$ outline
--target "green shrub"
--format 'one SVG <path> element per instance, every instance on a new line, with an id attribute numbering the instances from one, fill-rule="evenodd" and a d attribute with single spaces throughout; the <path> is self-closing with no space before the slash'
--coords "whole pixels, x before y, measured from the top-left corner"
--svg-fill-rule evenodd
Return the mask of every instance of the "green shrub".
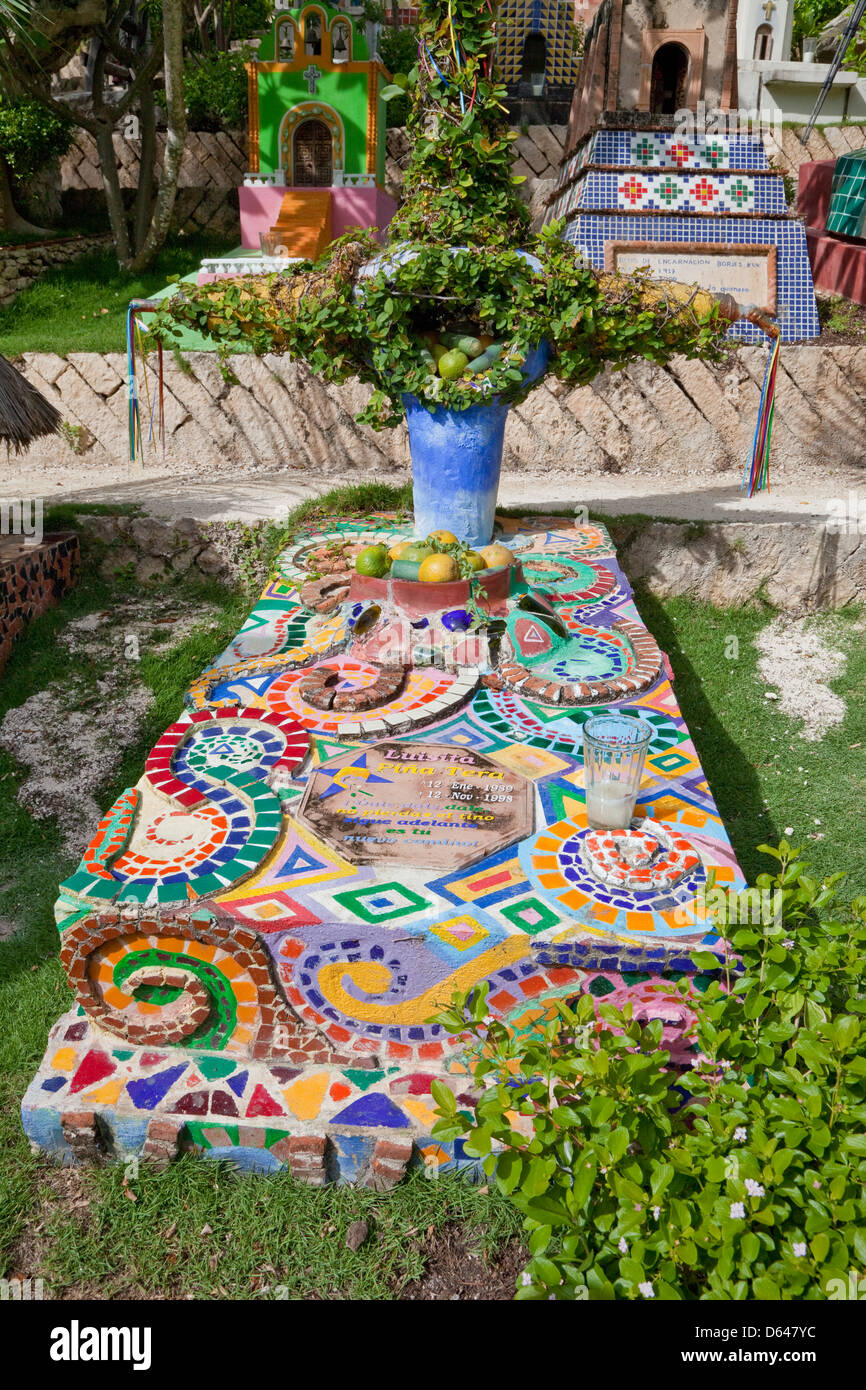
<path id="1" fill-rule="evenodd" d="M 521 1299 L 819 1300 L 847 1296 L 850 1273 L 866 1263 L 866 1042 L 863 962 L 866 945 L 866 897 L 841 910 L 835 904 L 837 874 L 820 884 L 809 877 L 797 851 L 783 840 L 778 849 L 759 847 L 778 861 L 778 873 L 759 875 L 757 887 L 781 894 L 779 913 L 762 926 L 716 926 L 731 948 L 723 970 L 709 951 L 695 953 L 695 967 L 713 973 L 702 994 L 680 979 L 680 993 L 691 991 L 697 1029 L 691 1070 L 672 1076 L 659 1020 L 642 1026 L 625 1012 L 582 994 L 572 1007 L 557 1001 L 550 1018 L 528 1037 L 517 1037 L 489 1015 L 484 991 L 460 996 L 438 1020 L 454 1034 L 470 1035 L 474 1077 L 485 1086 L 474 1116 L 458 1110 L 455 1097 L 443 1082 L 433 1083 L 440 1116 L 433 1133 L 444 1141 L 468 1135 L 466 1147 L 523 1214 L 532 1258 L 516 1294 Z"/>
<path id="2" fill-rule="evenodd" d="M 246 48 L 239 51 L 219 52 L 207 55 L 196 55 L 188 60 L 185 66 L 185 89 L 189 124 L 192 129 L 212 130 L 223 129 L 236 130 L 246 125 L 248 113 L 248 93 L 247 76 L 244 64 L 251 57 L 251 50 Z"/>
<path id="3" fill-rule="evenodd" d="M 411 25 L 399 27 L 385 25 L 380 33 L 379 44 L 379 52 L 385 66 L 391 74 L 399 73 L 408 74 L 418 61 L 418 32 L 416 27 Z M 411 106 L 411 98 L 408 94 L 393 98 L 387 105 L 387 124 L 389 128 L 406 126 Z"/>
<path id="4" fill-rule="evenodd" d="M 63 156 L 68 150 L 73 138 L 73 127 L 71 123 L 60 118 L 36 100 L 29 97 L 10 101 L 0 100 L 0 153 L 8 165 L 17 183 L 25 182 L 47 164 Z"/>

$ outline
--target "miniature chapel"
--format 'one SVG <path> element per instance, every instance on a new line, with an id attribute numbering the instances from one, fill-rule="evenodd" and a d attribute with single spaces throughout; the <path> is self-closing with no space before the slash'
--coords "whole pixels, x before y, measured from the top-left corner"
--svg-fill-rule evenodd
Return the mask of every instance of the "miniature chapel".
<path id="1" fill-rule="evenodd" d="M 247 64 L 249 91 L 249 171 L 239 192 L 243 248 L 257 250 L 283 247 L 290 256 L 316 258 L 330 242 L 352 226 L 385 228 L 397 206 L 385 192 L 385 105 L 380 94 L 390 79 L 375 50 L 377 27 L 366 23 L 361 7 L 344 8 L 324 2 L 288 8 L 278 8 L 254 60 Z"/>

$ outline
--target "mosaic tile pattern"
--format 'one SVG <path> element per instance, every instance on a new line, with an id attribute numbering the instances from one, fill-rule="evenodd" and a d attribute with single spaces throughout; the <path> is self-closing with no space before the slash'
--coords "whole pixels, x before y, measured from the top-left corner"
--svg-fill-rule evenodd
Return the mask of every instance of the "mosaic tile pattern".
<path id="1" fill-rule="evenodd" d="M 595 268 L 605 269 L 605 242 L 650 242 L 709 245 L 770 245 L 777 248 L 776 279 L 777 318 L 785 341 L 816 337 L 820 332 L 804 228 L 787 211 L 783 181 L 771 172 L 761 139 L 747 136 L 701 136 L 689 139 L 658 131 L 597 130 L 589 136 L 561 170 L 557 194 L 548 208 L 546 220 L 566 219 L 566 237 L 581 249 Z M 729 337 L 744 342 L 766 342 L 766 335 L 753 325 L 742 321 L 730 328 Z"/>
<path id="2" fill-rule="evenodd" d="M 0 540 L 0 674 L 10 656 L 15 640 L 32 620 L 59 601 L 72 585 L 79 565 L 79 543 L 77 534 L 70 532 L 47 537 L 37 546 L 11 537 Z"/>
<path id="3" fill-rule="evenodd" d="M 498 31 L 500 35 L 496 53 L 498 66 L 505 84 L 516 84 L 521 81 L 525 40 L 528 34 L 542 34 L 546 43 L 545 75 L 549 84 L 573 86 L 577 79 L 579 59 L 574 50 L 571 8 L 567 0 L 501 0 L 498 13 Z"/>
<path id="4" fill-rule="evenodd" d="M 746 135 L 696 135 L 689 138 L 662 131 L 637 132 L 625 130 L 602 129 L 592 133 L 564 166 L 563 179 L 568 181 L 588 165 L 670 170 L 706 170 L 769 171 L 770 166 L 762 140 Z"/>
<path id="5" fill-rule="evenodd" d="M 75 993 L 75 1008 L 56 1024 L 22 1110 L 29 1137 L 66 1163 L 94 1157 L 103 1142 L 165 1162 L 184 1148 L 261 1172 L 287 1165 L 303 1181 L 395 1182 L 410 1163 L 476 1169 L 460 1145 L 433 1142 L 432 1081 L 442 1077 L 464 1106 L 476 1099 L 459 1043 L 429 1019 L 456 989 L 487 983 L 490 1011 L 517 1031 L 529 1030 L 555 996 L 630 997 L 646 1017 L 660 1016 L 678 1062 L 688 1061 L 690 1017 L 678 994 L 653 992 L 647 983 L 691 968 L 690 950 L 718 947 L 712 924 L 702 920 L 698 891 L 711 869 L 719 882 L 735 888 L 743 883 L 664 666 L 659 663 L 644 687 L 610 704 L 556 705 L 478 682 L 497 673 L 414 668 L 394 700 L 350 719 L 302 700 L 298 688 L 328 666 L 350 698 L 367 688 L 379 669 L 347 651 L 297 665 L 298 586 L 305 554 L 322 540 L 311 536 L 287 554 L 239 638 L 196 688 L 195 705 L 166 730 L 147 760 L 145 774 L 107 813 L 57 903 L 63 962 Z M 647 637 L 604 527 L 539 517 L 503 523 L 500 535 L 526 563 L 512 605 L 530 584 L 553 605 L 567 632 L 565 675 L 587 681 L 616 646 L 627 665 L 634 648 L 611 640 L 624 630 Z M 427 803 L 453 815 L 493 797 L 504 828 L 463 861 L 418 853 L 352 855 L 338 825 L 305 815 L 312 787 L 350 789 L 362 808 L 371 746 L 400 749 L 399 766 L 417 770 Z M 586 719 L 607 707 L 647 720 L 654 729 L 637 806 L 650 882 L 622 873 L 616 848 L 591 838 L 586 824 L 582 745 Z M 331 537 L 395 536 L 406 530 L 375 517 L 369 526 L 335 522 Z M 382 827 L 416 825 L 398 796 Z M 472 802 L 469 769 L 484 767 L 484 787 Z M 516 787 L 522 809 L 507 829 Z M 532 614 L 513 606 L 508 617 L 532 622 Z"/>
<path id="6" fill-rule="evenodd" d="M 618 173 L 590 172 L 567 192 L 560 203 L 554 206 L 553 217 L 563 216 L 575 208 L 608 210 L 678 212 L 696 214 L 764 212 L 783 216 L 786 210 L 783 180 L 779 177 L 758 178 L 743 174 L 694 173 L 690 174 L 647 172 Z"/>

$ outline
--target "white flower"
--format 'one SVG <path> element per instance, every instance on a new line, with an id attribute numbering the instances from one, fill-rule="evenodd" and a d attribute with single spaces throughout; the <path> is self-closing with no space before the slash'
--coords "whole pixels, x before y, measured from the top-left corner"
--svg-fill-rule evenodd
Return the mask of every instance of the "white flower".
<path id="1" fill-rule="evenodd" d="M 725 1070 L 730 1069 L 733 1064 L 730 1060 L 726 1059 L 718 1059 L 718 1065 L 720 1069 Z"/>
<path id="2" fill-rule="evenodd" d="M 745 1208 L 743 1202 L 733 1202 L 730 1207 L 730 1218 L 741 1219 L 745 1217 Z"/>
<path id="3" fill-rule="evenodd" d="M 661 1208 L 658 1206 L 654 1206 L 652 1209 L 652 1213 L 655 1219 L 658 1220 L 660 1216 Z"/>
<path id="4" fill-rule="evenodd" d="M 747 1129 L 743 1126 L 738 1126 L 735 1130 L 733 1136 L 734 1140 L 745 1142 L 747 1138 Z"/>
<path id="5" fill-rule="evenodd" d="M 794 827 L 786 827 L 784 832 L 786 836 L 794 834 Z"/>
<path id="6" fill-rule="evenodd" d="M 761 1197 L 765 1195 L 765 1190 L 763 1186 L 754 1180 L 747 1178 L 745 1181 L 745 1186 L 748 1194 L 754 1197 Z"/>
<path id="7" fill-rule="evenodd" d="M 805 1257 L 807 1253 L 807 1246 L 805 1242 L 795 1242 L 793 1245 L 793 1253 L 796 1258 Z"/>
<path id="8" fill-rule="evenodd" d="M 628 1245 L 624 1237 L 621 1237 L 618 1243 L 618 1249 L 622 1254 L 626 1254 L 628 1251 Z"/>
<path id="9" fill-rule="evenodd" d="M 528 1286 L 532 1284 L 532 1277 L 528 1273 L 524 1271 L 521 1275 L 521 1282 L 523 1286 Z"/>
<path id="10" fill-rule="evenodd" d="M 646 1298 L 654 1298 L 654 1292 L 652 1284 L 648 1281 L 646 1281 L 639 1284 L 638 1287 L 641 1294 Z"/>
<path id="11" fill-rule="evenodd" d="M 795 945 L 795 941 L 792 939 L 786 939 L 782 941 L 783 948 L 790 950 L 794 949 Z"/>

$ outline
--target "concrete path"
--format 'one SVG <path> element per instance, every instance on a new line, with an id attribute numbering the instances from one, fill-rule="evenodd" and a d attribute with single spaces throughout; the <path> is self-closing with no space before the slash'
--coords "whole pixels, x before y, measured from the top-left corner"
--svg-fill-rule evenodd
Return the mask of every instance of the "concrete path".
<path id="1" fill-rule="evenodd" d="M 782 482 L 750 500 L 740 492 L 738 479 L 679 479 L 675 481 L 645 474 L 598 475 L 558 477 L 548 474 L 514 473 L 504 474 L 500 490 L 500 504 L 535 509 L 570 510 L 582 504 L 592 511 L 616 516 L 634 513 L 682 520 L 796 522 L 808 517 L 827 518 L 832 504 L 856 508 L 855 478 L 823 472 L 812 481 Z M 39 488 L 38 479 L 14 468 L 0 482 L 1 496 L 42 496 L 45 502 L 139 503 L 150 514 L 164 518 L 190 517 L 203 521 L 282 519 L 291 508 L 340 484 L 363 482 L 364 476 L 285 472 L 241 478 L 216 478 L 211 481 L 154 473 L 100 480 L 95 486 L 81 487 L 79 477 Z M 392 474 L 386 480 L 399 483 L 401 475 Z M 866 520 L 866 498 L 863 494 L 861 506 Z"/>

